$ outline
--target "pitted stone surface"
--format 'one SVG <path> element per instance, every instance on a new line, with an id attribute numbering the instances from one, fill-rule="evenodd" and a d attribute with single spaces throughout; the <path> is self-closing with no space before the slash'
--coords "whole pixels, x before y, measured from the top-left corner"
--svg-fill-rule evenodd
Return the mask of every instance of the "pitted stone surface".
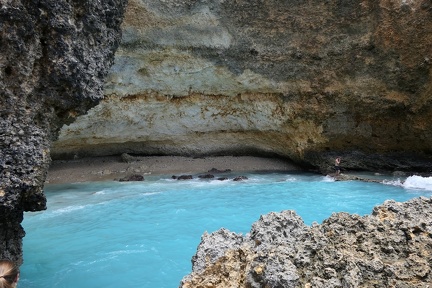
<path id="1" fill-rule="evenodd" d="M 51 141 L 57 138 L 58 131 L 63 124 L 72 122 L 75 118 L 97 103 L 103 96 L 102 90 L 105 77 L 113 61 L 114 53 L 119 44 L 121 23 L 125 6 L 127 0 L 91 1 L 68 1 L 64 0 L 22 1 L 2 1 L 0 9 L 0 45 L 1 49 L 0 66 L 0 241 L 0 258 L 7 258 L 22 263 L 22 238 L 25 234 L 20 224 L 23 218 L 23 211 L 36 211 L 45 209 L 46 200 L 42 190 L 50 160 L 50 149 Z"/>
<path id="2" fill-rule="evenodd" d="M 203 237 L 196 254 L 193 258 L 193 271 L 182 280 L 180 287 L 332 287 L 427 287 L 432 281 L 432 273 L 430 263 L 432 263 L 432 198 L 420 197 L 403 203 L 388 201 L 374 208 L 372 214 L 367 216 L 352 215 L 347 213 L 336 213 L 318 225 L 306 226 L 298 215 L 293 211 L 283 211 L 262 216 L 253 226 L 250 234 L 229 242 L 230 237 L 220 235 L 236 235 L 226 230 L 214 232 Z M 211 256 L 204 248 L 212 244 Z M 204 267 L 199 259 L 210 259 Z M 204 286 L 210 278 L 213 286 Z"/>

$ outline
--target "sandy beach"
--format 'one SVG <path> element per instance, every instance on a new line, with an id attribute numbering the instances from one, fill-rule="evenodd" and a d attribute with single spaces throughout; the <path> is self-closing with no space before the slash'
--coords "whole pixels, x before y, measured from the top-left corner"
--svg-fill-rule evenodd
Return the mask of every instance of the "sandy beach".
<path id="1" fill-rule="evenodd" d="M 108 181 L 117 180 L 134 174 L 145 175 L 186 175 L 203 174 L 214 168 L 220 170 L 230 169 L 234 173 L 239 173 L 249 171 L 301 171 L 302 169 L 295 165 L 282 159 L 245 156 L 228 156 L 212 157 L 194 158 L 175 156 L 158 156 L 134 157 L 126 160 L 120 156 L 111 156 L 107 157 L 100 157 L 86 158 L 71 160 L 59 160 L 53 161 L 48 172 L 46 183 L 53 184 L 94 181 Z"/>

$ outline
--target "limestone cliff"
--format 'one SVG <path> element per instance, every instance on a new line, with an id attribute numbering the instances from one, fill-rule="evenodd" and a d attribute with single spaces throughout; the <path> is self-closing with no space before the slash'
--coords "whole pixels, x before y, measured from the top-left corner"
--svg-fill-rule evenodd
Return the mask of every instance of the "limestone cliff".
<path id="1" fill-rule="evenodd" d="M 24 211 L 45 210 L 46 200 L 42 190 L 50 160 L 50 141 L 56 138 L 59 128 L 65 123 L 69 123 L 77 116 L 96 104 L 102 96 L 103 82 L 109 68 L 112 64 L 115 50 L 120 42 L 120 28 L 126 0 L 93 1 L 71 0 L 30 0 L 26 1 L 0 1 L 0 131 L 0 258 L 9 258 L 21 264 L 22 258 L 22 238 L 25 233 L 20 225 Z"/>
<path id="2" fill-rule="evenodd" d="M 122 42 L 105 86 L 105 99 L 85 116 L 78 117 L 76 122 L 63 128 L 53 151 L 54 157 L 65 157 L 122 153 L 194 155 L 237 154 L 270 154 L 288 158 L 305 165 L 326 169 L 337 155 L 343 156 L 343 167 L 357 169 L 400 169 L 426 170 L 430 167 L 432 150 L 432 129 L 429 123 L 432 116 L 432 5 L 429 0 L 267 1 L 256 0 L 220 1 L 173 0 L 161 1 L 131 0 L 126 10 Z"/>
<path id="3" fill-rule="evenodd" d="M 216 287 L 220 288 L 229 287 L 279 287 L 290 288 L 305 287 L 312 288 L 363 287 L 428 287 L 432 281 L 432 198 L 417 198 L 404 203 L 389 201 L 373 209 L 372 215 L 362 217 L 345 213 L 334 214 L 320 225 L 315 224 L 310 227 L 305 225 L 300 217 L 293 211 L 285 211 L 264 215 L 253 225 L 249 234 L 244 236 L 222 229 L 211 234 L 204 234 L 193 261 L 193 272 L 182 280 L 180 287 L 187 288 Z"/>

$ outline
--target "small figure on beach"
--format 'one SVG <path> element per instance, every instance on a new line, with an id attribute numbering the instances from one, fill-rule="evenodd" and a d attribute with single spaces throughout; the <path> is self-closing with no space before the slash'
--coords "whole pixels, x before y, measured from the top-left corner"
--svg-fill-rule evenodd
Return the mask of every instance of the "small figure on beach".
<path id="1" fill-rule="evenodd" d="M 15 264 L 12 261 L 8 260 L 0 260 L 0 288 L 13 288 L 17 287 L 17 285 L 19 278 L 19 270 Z"/>
<path id="2" fill-rule="evenodd" d="M 335 168 L 336 175 L 340 175 L 341 169 L 340 165 L 341 159 L 342 158 L 338 157 L 335 160 L 335 164 L 334 168 Z"/>

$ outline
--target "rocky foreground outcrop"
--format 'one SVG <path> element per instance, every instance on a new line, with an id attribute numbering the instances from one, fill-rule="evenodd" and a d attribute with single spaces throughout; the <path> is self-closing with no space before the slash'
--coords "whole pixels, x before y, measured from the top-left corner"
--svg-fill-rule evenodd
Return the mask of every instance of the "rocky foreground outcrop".
<path id="1" fill-rule="evenodd" d="M 114 53 L 120 42 L 120 27 L 127 0 L 88 1 L 74 0 L 31 0 L 21 1 L 1 1 L 0 12 L 0 204 L 0 258 L 9 258 L 18 263 L 22 263 L 22 238 L 25 234 L 21 225 L 24 211 L 36 211 L 45 209 L 46 199 L 43 193 L 43 186 L 50 161 L 50 142 L 57 137 L 59 128 L 64 124 L 72 122 L 75 118 L 97 103 L 103 95 L 102 90 L 105 77 L 113 61 Z"/>
<path id="2" fill-rule="evenodd" d="M 374 208 L 371 215 L 363 217 L 346 213 L 334 214 L 320 225 L 306 226 L 298 215 L 293 211 L 285 211 L 263 215 L 252 227 L 250 233 L 244 236 L 222 229 L 213 233 L 203 235 L 196 254 L 192 260 L 193 272 L 182 280 L 180 287 L 186 288 L 233 287 L 285 287 L 312 287 L 316 288 L 351 287 L 397 287 L 401 288 L 428 287 L 432 282 L 432 199 L 422 197 L 402 203 L 387 201 L 383 204 Z"/>
<path id="3" fill-rule="evenodd" d="M 123 38 L 105 86 L 106 98 L 86 115 L 78 118 L 76 122 L 62 129 L 59 140 L 54 143 L 53 154 L 56 158 L 117 154 L 125 152 L 149 155 L 274 155 L 291 159 L 300 164 L 325 170 L 332 164 L 336 156 L 342 156 L 344 168 L 375 170 L 428 170 L 432 161 L 432 102 L 432 3 L 428 0 L 403 1 L 399 0 L 293 1 L 261 0 L 217 1 L 177 0 L 156 1 L 150 0 L 130 0 L 122 26 Z"/>

